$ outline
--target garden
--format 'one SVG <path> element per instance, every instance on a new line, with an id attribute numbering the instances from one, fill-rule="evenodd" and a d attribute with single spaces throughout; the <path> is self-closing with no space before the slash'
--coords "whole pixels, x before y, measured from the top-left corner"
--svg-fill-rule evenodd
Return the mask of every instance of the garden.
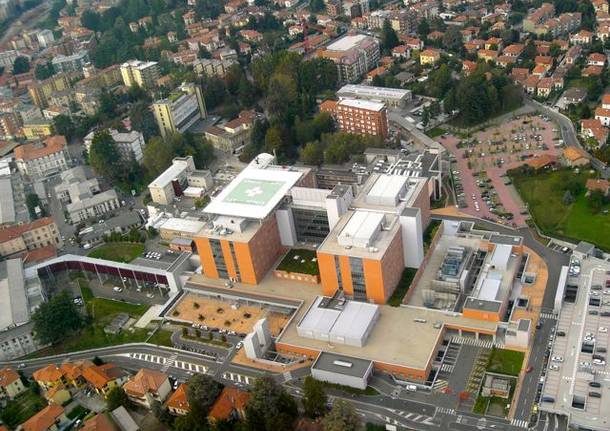
<path id="1" fill-rule="evenodd" d="M 319 275 L 319 269 L 317 261 L 316 252 L 312 250 L 302 249 L 291 249 L 282 260 L 276 269 L 282 271 L 313 275 Z"/>
<path id="2" fill-rule="evenodd" d="M 132 261 L 139 256 L 143 254 L 145 249 L 144 244 L 140 243 L 122 242 L 111 242 L 102 245 L 89 253 L 89 257 L 113 261 L 127 263 Z"/>

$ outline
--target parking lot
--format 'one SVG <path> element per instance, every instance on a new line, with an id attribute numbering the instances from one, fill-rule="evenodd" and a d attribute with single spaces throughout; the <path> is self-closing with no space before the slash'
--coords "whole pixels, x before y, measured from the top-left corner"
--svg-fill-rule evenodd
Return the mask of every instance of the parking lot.
<path id="1" fill-rule="evenodd" d="M 608 328 L 610 328 L 610 287 L 606 287 L 606 283 L 610 278 L 606 271 L 610 270 L 610 266 L 605 267 L 600 265 L 601 261 L 592 258 L 582 261 L 581 276 L 569 278 L 568 290 L 575 293 L 567 294 L 568 301 L 564 302 L 555 333 L 550 342 L 549 364 L 546 375 L 542 380 L 544 382 L 541 409 L 571 415 L 578 424 L 595 429 L 610 429 L 610 368 L 606 362 L 609 339 Z"/>
<path id="2" fill-rule="evenodd" d="M 506 171 L 522 164 L 528 159 L 543 155 L 558 156 L 560 150 L 554 145 L 558 145 L 558 132 L 554 123 L 547 118 L 531 114 L 527 114 L 515 118 L 498 126 L 487 128 L 473 134 L 470 138 L 462 139 L 450 134 L 440 136 L 435 139 L 451 152 L 455 158 L 452 170 L 459 206 L 468 214 L 497 221 L 502 221 L 524 227 L 527 216 L 522 202 L 506 175 Z"/>

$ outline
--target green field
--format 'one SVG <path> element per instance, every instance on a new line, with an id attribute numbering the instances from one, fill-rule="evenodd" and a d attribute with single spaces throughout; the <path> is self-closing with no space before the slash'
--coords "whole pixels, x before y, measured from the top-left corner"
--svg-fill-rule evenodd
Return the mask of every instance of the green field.
<path id="1" fill-rule="evenodd" d="M 303 249 L 291 249 L 286 255 L 279 264 L 276 269 L 284 271 L 298 273 L 314 275 L 319 275 L 319 269 L 317 260 L 312 260 L 316 258 L 316 252 L 311 250 Z"/>
<path id="2" fill-rule="evenodd" d="M 85 280 L 78 280 L 87 311 L 91 319 L 89 324 L 78 333 L 65 339 L 62 343 L 38 351 L 27 357 L 40 357 L 67 352 L 72 352 L 101 347 L 136 342 L 144 342 L 149 338 L 151 330 L 139 328 L 130 328 L 122 331 L 118 334 L 107 334 L 102 330 L 119 313 L 126 313 L 135 319 L 141 317 L 149 307 L 148 305 L 134 304 L 94 297 Z M 153 344 L 172 346 L 170 338 L 172 332 L 164 330 L 157 330 L 148 341 Z"/>
<path id="3" fill-rule="evenodd" d="M 435 127 L 425 132 L 426 135 L 431 138 L 437 137 L 442 135 L 447 131 L 443 129 L 438 127 Z"/>
<path id="4" fill-rule="evenodd" d="M 127 263 L 133 260 L 144 253 L 144 244 L 140 243 L 118 242 L 114 243 L 107 243 L 95 249 L 88 254 L 89 257 Z"/>
<path id="5" fill-rule="evenodd" d="M 610 252 L 610 215 L 604 213 L 603 209 L 600 213 L 594 214 L 588 205 L 584 190 L 575 197 L 574 203 L 565 206 L 563 202 L 566 178 L 573 179 L 584 185 L 591 174 L 588 170 L 577 175 L 568 170 L 559 170 L 552 172 L 546 172 L 530 176 L 511 172 L 511 177 L 515 186 L 523 199 L 527 204 L 536 224 L 545 234 L 562 237 L 576 241 L 581 240 L 590 242 L 605 250 Z M 606 205 L 604 209 L 610 209 L 610 205 Z"/>
<path id="6" fill-rule="evenodd" d="M 518 376 L 521 370 L 524 358 L 524 353 L 517 351 L 493 348 L 486 371 L 490 372 L 512 376 Z"/>

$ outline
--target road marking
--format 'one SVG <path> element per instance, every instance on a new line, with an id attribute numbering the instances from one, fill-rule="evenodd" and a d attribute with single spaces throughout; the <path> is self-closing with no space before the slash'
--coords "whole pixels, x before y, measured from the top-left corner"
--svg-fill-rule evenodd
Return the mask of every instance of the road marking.
<path id="1" fill-rule="evenodd" d="M 525 420 L 514 419 L 511 421 L 511 425 L 516 426 L 522 428 L 528 428 L 529 426 L 529 422 Z"/>

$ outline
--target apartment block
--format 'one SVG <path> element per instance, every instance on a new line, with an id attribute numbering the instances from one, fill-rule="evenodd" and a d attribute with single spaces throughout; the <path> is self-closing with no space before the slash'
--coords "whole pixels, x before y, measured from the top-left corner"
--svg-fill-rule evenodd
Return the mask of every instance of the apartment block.
<path id="1" fill-rule="evenodd" d="M 124 85 L 130 87 L 137 85 L 146 89 L 155 87 L 156 83 L 160 76 L 160 69 L 158 63 L 151 61 L 145 62 L 137 60 L 131 60 L 122 64 L 120 68 Z"/>
<path id="2" fill-rule="evenodd" d="M 36 178 L 39 178 L 63 171 L 68 168 L 68 162 L 69 158 L 67 150 L 67 143 L 65 137 L 60 135 L 56 135 L 39 142 L 26 143 L 14 149 L 16 165 L 21 174 Z"/>
<path id="3" fill-rule="evenodd" d="M 333 101 L 326 101 L 321 104 L 320 109 L 323 112 L 327 112 L 333 116 L 337 123 L 339 130 L 350 133 L 364 135 L 380 136 L 385 139 L 388 134 L 388 128 L 387 109 L 385 103 L 356 99 L 342 99 L 337 102 Z"/>
<path id="4" fill-rule="evenodd" d="M 68 75 L 61 73 L 47 79 L 31 85 L 28 88 L 29 95 L 36 106 L 42 109 L 48 106 L 48 101 L 52 93 L 66 90 L 72 87 Z"/>
<path id="5" fill-rule="evenodd" d="M 324 49 L 317 52 L 318 57 L 330 59 L 337 65 L 338 75 L 339 81 L 343 83 L 347 82 L 352 83 L 357 81 L 365 74 L 378 65 L 380 57 L 380 48 L 379 41 L 373 37 L 359 34 L 357 35 L 347 35 L 329 45 Z"/>
<path id="6" fill-rule="evenodd" d="M 161 205 L 170 205 L 176 198 L 190 193 L 190 189 L 198 189 L 197 193 L 201 194 L 202 191 L 210 189 L 214 183 L 210 172 L 206 170 L 196 170 L 192 156 L 182 157 L 174 158 L 171 165 L 152 182 L 148 186 L 152 201 Z"/>
<path id="7" fill-rule="evenodd" d="M 158 100 L 153 103 L 153 107 L 154 115 L 162 135 L 164 137 L 171 133 L 183 133 L 198 121 L 207 118 L 207 113 L 204 98 L 200 87 L 193 83 L 184 83 L 171 93 L 168 98 Z"/>
<path id="8" fill-rule="evenodd" d="M 121 159 L 123 161 L 129 162 L 130 161 L 141 162 L 143 158 L 143 151 L 146 144 L 142 133 L 138 131 L 133 130 L 126 132 L 120 132 L 115 129 L 109 129 L 109 132 L 114 142 Z M 84 144 L 87 151 L 89 151 L 95 134 L 94 130 L 84 137 Z"/>
<path id="9" fill-rule="evenodd" d="M 221 125 L 208 127 L 205 131 L 206 139 L 216 148 L 225 152 L 233 152 L 251 142 L 252 128 L 258 115 L 255 111 L 242 111 L 238 117 Z"/>
<path id="10" fill-rule="evenodd" d="M 77 72 L 81 73 L 85 64 L 89 63 L 89 55 L 87 50 L 82 50 L 74 54 L 66 56 L 67 55 L 58 55 L 53 58 L 52 62 L 53 68 L 56 73 L 60 73 Z"/>
<path id="11" fill-rule="evenodd" d="M 49 246 L 61 247 L 62 243 L 57 225 L 49 216 L 30 223 L 10 226 L 0 229 L 0 256 L 6 257 L 13 256 L 29 251 Z"/>

